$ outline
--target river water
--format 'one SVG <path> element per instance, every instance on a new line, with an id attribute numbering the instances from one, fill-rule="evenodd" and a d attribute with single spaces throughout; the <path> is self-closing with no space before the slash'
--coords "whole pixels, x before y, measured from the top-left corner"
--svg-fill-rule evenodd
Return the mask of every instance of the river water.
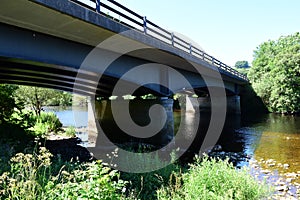
<path id="1" fill-rule="evenodd" d="M 221 145 L 224 151 L 239 152 L 243 152 L 251 156 L 257 160 L 267 160 L 272 159 L 276 164 L 270 168 L 281 174 L 292 172 L 300 172 L 300 116 L 287 116 L 272 114 L 268 114 L 263 116 L 259 116 L 243 117 L 239 115 L 235 115 L 227 116 L 222 134 L 217 143 Z M 87 125 L 87 107 L 75 107 L 59 108 L 55 107 L 53 108 L 47 108 L 44 110 L 55 112 L 65 127 L 66 126 L 83 127 Z M 177 131 L 180 123 L 182 130 L 186 132 L 186 137 L 189 137 L 189 133 L 193 132 L 195 128 L 198 128 L 197 132 L 205 132 L 209 123 L 209 115 L 201 115 L 200 124 L 195 124 L 195 115 L 190 113 L 182 115 L 180 112 L 174 112 L 174 122 L 175 132 Z M 196 150 L 199 145 L 197 139 L 191 144 Z M 285 164 L 289 164 L 287 168 L 281 167 Z M 296 179 L 295 181 L 300 183 L 300 181 Z"/>
<path id="2" fill-rule="evenodd" d="M 62 123 L 64 127 L 65 126 L 73 126 L 78 128 L 81 127 L 85 127 L 87 126 L 88 118 L 87 107 L 85 106 L 81 106 L 73 107 L 75 106 L 63 107 L 54 106 L 50 107 L 44 107 L 43 109 L 47 112 L 54 112 Z"/>

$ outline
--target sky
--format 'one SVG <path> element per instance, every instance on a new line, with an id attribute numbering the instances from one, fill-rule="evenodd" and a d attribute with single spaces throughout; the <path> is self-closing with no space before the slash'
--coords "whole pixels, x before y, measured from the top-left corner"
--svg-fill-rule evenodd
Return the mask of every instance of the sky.
<path id="1" fill-rule="evenodd" d="M 244 60 L 248 61 L 250 65 L 253 59 L 253 51 L 262 43 L 270 39 L 275 40 L 282 36 L 293 34 L 300 31 L 300 0 L 249 0 L 245 1 L 239 0 L 148 0 L 115 0 L 118 2 L 143 16 L 147 16 L 147 19 L 166 29 L 179 33 L 192 40 L 202 47 L 207 53 L 220 60 L 227 65 L 234 66 L 236 61 Z"/>

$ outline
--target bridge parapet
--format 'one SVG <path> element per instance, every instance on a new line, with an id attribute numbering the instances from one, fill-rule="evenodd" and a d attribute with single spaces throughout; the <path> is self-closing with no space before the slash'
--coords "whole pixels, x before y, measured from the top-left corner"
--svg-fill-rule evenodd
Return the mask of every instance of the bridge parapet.
<path id="1" fill-rule="evenodd" d="M 198 48 L 191 43 L 186 41 L 174 33 L 167 30 L 161 27 L 149 20 L 145 17 L 131 10 L 119 3 L 113 0 L 70 0 L 81 5 L 100 14 L 118 22 L 130 28 L 134 29 L 152 37 L 170 45 L 208 63 L 216 67 L 221 71 L 226 74 L 232 75 L 241 79 L 248 82 L 247 76 L 241 73 L 217 59 Z"/>

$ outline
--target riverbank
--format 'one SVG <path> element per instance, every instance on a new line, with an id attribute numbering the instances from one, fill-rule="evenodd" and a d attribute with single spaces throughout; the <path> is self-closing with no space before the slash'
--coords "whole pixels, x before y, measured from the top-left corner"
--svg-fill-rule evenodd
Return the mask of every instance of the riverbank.
<path id="1" fill-rule="evenodd" d="M 264 181 L 274 186 L 275 192 L 271 199 L 287 199 L 294 200 L 299 199 L 300 189 L 300 185 L 299 183 L 300 179 L 300 171 L 294 172 L 288 172 L 280 173 L 278 169 L 281 168 L 281 170 L 288 170 L 290 164 L 286 163 L 280 163 L 272 159 L 265 160 L 262 158 L 258 160 L 252 158 L 249 163 L 250 168 L 251 170 L 251 174 L 260 182 Z"/>
<path id="2" fill-rule="evenodd" d="M 290 164 L 286 163 L 281 163 L 271 159 L 266 160 L 262 159 L 256 160 L 253 155 L 247 154 L 243 152 L 232 152 L 223 150 L 221 145 L 216 145 L 208 154 L 209 157 L 212 158 L 224 160 L 226 159 L 235 166 L 239 169 L 245 166 L 249 167 L 249 172 L 257 181 L 259 183 L 265 182 L 272 187 L 273 187 L 275 192 L 267 199 L 292 199 L 290 200 L 298 199 L 298 194 L 300 190 L 300 186 L 299 182 L 300 178 L 300 171 L 292 172 L 288 171 Z M 75 145 L 81 144 L 83 147 L 87 145 L 87 140 L 82 144 L 82 142 L 78 137 L 75 141 L 74 139 L 70 148 L 69 146 L 68 149 L 76 147 L 75 149 L 69 151 L 73 153 L 79 151 Z M 86 131 L 87 131 L 86 127 L 76 128 L 76 135 L 87 139 Z M 68 138 L 60 136 L 54 136 L 49 138 L 50 140 L 63 140 L 67 141 Z M 276 167 L 280 167 L 287 172 L 279 173 Z M 54 150 L 58 146 L 52 141 Z"/>
<path id="3" fill-rule="evenodd" d="M 68 198 L 84 198 L 102 199 L 102 197 L 114 197 L 114 199 L 185 199 L 185 197 L 194 199 L 200 197 L 202 199 L 221 198 L 225 197 L 236 199 L 256 199 L 270 190 L 264 186 L 256 183 L 251 176 L 244 171 L 237 170 L 230 164 L 225 161 L 217 161 L 207 157 L 195 160 L 191 165 L 183 167 L 175 163 L 168 165 L 166 168 L 148 173 L 137 174 L 120 172 L 109 168 L 93 158 L 86 148 L 79 145 L 80 141 L 77 137 L 46 140 L 36 140 L 26 146 L 23 150 L 15 151 L 17 145 L 21 145 L 22 141 L 18 142 L 1 140 L 0 181 L 0 194 L 4 197 L 11 199 L 38 198 L 55 199 Z M 111 192 L 101 196 L 105 190 L 103 188 Z M 99 186 L 97 181 L 101 181 L 103 184 Z M 100 170 L 101 174 L 94 173 Z M 198 193 L 194 193 L 195 189 Z"/>
<path id="4" fill-rule="evenodd" d="M 284 199 L 287 200 L 295 200 L 299 199 L 300 191 L 300 171 L 292 172 L 289 171 L 290 164 L 286 163 L 280 163 L 273 159 L 269 159 L 265 160 L 261 157 L 258 161 L 252 155 L 248 155 L 242 152 L 228 152 L 222 151 L 221 145 L 216 145 L 213 150 L 209 152 L 208 156 L 215 158 L 219 158 L 223 160 L 227 158 L 231 162 L 238 168 L 240 168 L 243 166 L 247 166 L 249 169 L 249 173 L 256 179 L 258 183 L 266 183 L 274 188 L 274 193 L 267 199 L 278 200 Z"/>
<path id="5" fill-rule="evenodd" d="M 270 196 L 266 199 L 271 199 L 275 200 L 280 199 L 287 199 L 294 200 L 298 199 L 298 194 L 300 190 L 300 185 L 296 182 L 300 177 L 300 171 L 296 173 L 291 173 L 279 174 L 274 167 L 276 165 L 287 169 L 289 165 L 286 163 L 282 164 L 275 161 L 271 159 L 267 160 L 262 159 L 259 161 L 255 160 L 253 156 L 242 152 L 233 152 L 223 151 L 222 146 L 217 144 L 208 154 L 209 158 L 214 159 L 228 160 L 231 163 L 238 169 L 247 166 L 249 174 L 254 177 L 256 181 L 260 184 L 265 182 L 274 189 L 274 193 L 270 194 Z M 77 145 L 80 143 L 80 139 L 77 139 L 72 145 L 67 147 L 72 153 L 79 151 L 75 145 Z M 86 131 L 86 128 L 80 128 L 76 130 L 82 135 L 82 131 Z M 55 150 L 59 152 L 57 149 L 58 145 L 52 145 Z M 267 165 L 270 169 L 265 169 Z M 73 151 L 69 149 L 74 148 Z M 65 140 L 66 138 L 62 139 Z"/>

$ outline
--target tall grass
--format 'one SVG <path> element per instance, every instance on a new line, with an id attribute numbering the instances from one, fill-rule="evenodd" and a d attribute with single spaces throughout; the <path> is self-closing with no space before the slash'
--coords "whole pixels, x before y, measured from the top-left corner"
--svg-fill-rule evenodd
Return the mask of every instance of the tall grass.
<path id="1" fill-rule="evenodd" d="M 184 199 L 218 200 L 225 199 L 254 200 L 260 199 L 270 194 L 271 190 L 267 185 L 258 183 L 249 173 L 246 169 L 236 170 L 233 165 L 226 160 L 225 161 L 212 159 L 210 160 L 205 156 L 200 162 L 199 158 L 182 177 L 174 176 L 168 187 L 163 187 L 159 190 L 157 192 L 158 199 L 166 200 L 169 199 L 179 200 Z M 173 183 L 175 178 L 175 184 Z"/>
<path id="2" fill-rule="evenodd" d="M 251 200 L 263 198 L 271 192 L 270 188 L 263 184 L 259 184 L 245 169 L 238 170 L 226 160 L 224 161 L 212 159 L 207 157 L 199 158 L 187 169 L 181 167 L 176 163 L 171 164 L 164 168 L 147 173 L 122 173 L 105 166 L 99 161 L 95 161 L 88 163 L 81 163 L 77 161 L 64 162 L 60 157 L 54 158 L 45 147 L 39 147 L 29 153 L 18 153 L 12 156 L 13 153 L 1 154 L 0 167 L 0 199 L 17 199 L 24 200 L 39 199 L 43 200 L 66 199 L 142 199 L 150 200 L 152 199 L 167 200 L 171 199 L 178 200 L 184 199 L 191 200 L 196 199 L 207 200 L 230 199 Z M 151 164 L 155 163 L 165 162 L 156 157 Z M 2 146 L 1 150 L 7 149 L 9 153 L 9 147 L 5 147 L 4 143 L 0 143 Z M 146 162 L 141 157 L 140 162 Z"/>

